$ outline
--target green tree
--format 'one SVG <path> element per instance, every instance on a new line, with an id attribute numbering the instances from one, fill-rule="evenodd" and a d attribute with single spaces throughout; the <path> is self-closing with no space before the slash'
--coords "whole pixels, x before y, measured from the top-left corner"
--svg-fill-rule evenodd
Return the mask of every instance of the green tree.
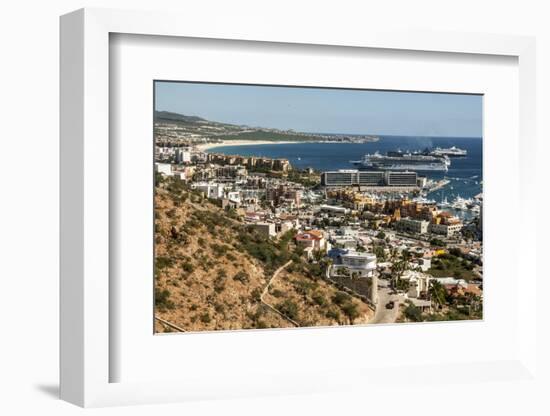
<path id="1" fill-rule="evenodd" d="M 435 280 L 431 280 L 430 284 L 429 291 L 430 298 L 432 302 L 439 306 L 441 306 L 445 304 L 446 294 L 445 288 L 443 286 L 439 281 Z"/>
<path id="2" fill-rule="evenodd" d="M 423 321 L 423 316 L 420 308 L 419 308 L 412 303 L 413 302 L 408 301 L 408 303 L 405 309 L 404 310 L 404 314 L 408 321 L 419 322 Z"/>
<path id="3" fill-rule="evenodd" d="M 396 288 L 400 280 L 403 275 L 410 267 L 409 262 L 407 258 L 407 255 L 403 256 L 403 255 L 399 253 L 397 249 L 391 249 L 391 263 L 392 263 L 390 268 L 391 272 L 391 276 L 392 286 Z M 403 251 L 404 254 L 409 252 Z"/>

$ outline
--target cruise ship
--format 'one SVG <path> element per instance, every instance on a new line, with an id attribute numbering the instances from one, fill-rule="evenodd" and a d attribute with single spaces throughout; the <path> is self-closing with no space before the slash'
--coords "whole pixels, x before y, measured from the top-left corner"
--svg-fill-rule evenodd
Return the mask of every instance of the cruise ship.
<path id="1" fill-rule="evenodd" d="M 371 154 L 366 154 L 360 161 L 350 161 L 360 169 L 373 170 L 396 170 L 403 171 L 407 170 L 414 171 L 447 171 L 450 164 L 450 159 L 446 156 L 435 156 L 417 152 L 413 153 L 407 153 L 399 151 L 390 151 L 383 155 L 378 152 Z"/>
<path id="2" fill-rule="evenodd" d="M 429 153 L 432 155 L 437 156 L 458 157 L 465 157 L 467 154 L 467 150 L 462 149 L 455 147 L 457 146 L 453 146 L 449 148 L 442 148 L 438 147 L 434 149 Z"/>

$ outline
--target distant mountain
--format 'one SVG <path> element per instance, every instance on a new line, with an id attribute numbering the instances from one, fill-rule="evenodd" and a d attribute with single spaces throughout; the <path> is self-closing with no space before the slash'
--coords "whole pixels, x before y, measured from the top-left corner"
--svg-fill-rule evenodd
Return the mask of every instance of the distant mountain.
<path id="1" fill-rule="evenodd" d="M 336 141 L 359 142 L 375 141 L 379 139 L 372 136 L 343 137 L 338 135 L 324 134 L 304 133 L 291 130 L 282 130 L 274 128 L 252 127 L 245 125 L 239 125 L 208 120 L 197 116 L 192 116 L 166 111 L 154 111 L 155 122 L 163 124 L 173 124 L 177 126 L 177 132 L 172 130 L 168 134 L 173 136 L 176 140 L 178 135 L 182 137 L 189 134 L 196 137 L 200 136 L 202 141 L 203 139 L 224 140 L 248 140 L 271 141 L 275 142 L 282 141 Z M 164 128 L 159 125 L 159 129 Z"/>
<path id="2" fill-rule="evenodd" d="M 155 120 L 179 121 L 182 122 L 191 123 L 204 122 L 208 122 L 208 120 L 202 118 L 197 116 L 190 116 L 184 115 L 177 113 L 165 111 L 155 111 Z"/>

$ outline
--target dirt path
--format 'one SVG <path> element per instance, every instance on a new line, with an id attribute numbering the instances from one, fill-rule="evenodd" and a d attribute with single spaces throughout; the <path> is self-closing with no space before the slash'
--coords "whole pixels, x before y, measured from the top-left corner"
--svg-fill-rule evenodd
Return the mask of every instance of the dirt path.
<path id="1" fill-rule="evenodd" d="M 174 324 L 156 316 L 155 315 L 155 319 L 167 326 L 180 332 L 187 332 L 186 330 Z"/>
<path id="2" fill-rule="evenodd" d="M 271 284 L 274 280 L 279 274 L 281 272 L 293 262 L 290 259 L 289 261 L 277 269 L 273 274 L 263 291 L 260 297 L 261 303 L 268 308 L 296 327 L 301 326 L 297 322 L 285 315 L 273 306 L 270 304 L 264 301 L 264 297 L 267 293 Z"/>

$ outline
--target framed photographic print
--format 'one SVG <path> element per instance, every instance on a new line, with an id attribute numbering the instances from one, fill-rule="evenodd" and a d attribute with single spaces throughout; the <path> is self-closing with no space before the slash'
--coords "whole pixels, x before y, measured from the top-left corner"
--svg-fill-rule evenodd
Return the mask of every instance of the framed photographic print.
<path id="1" fill-rule="evenodd" d="M 86 9 L 61 17 L 61 398 L 82 406 L 95 406 L 339 391 L 384 390 L 399 377 L 402 390 L 439 380 L 437 384 L 535 380 L 536 323 L 527 318 L 535 301 L 536 270 L 525 241 L 534 241 L 534 229 L 523 224 L 533 196 L 528 167 L 534 162 L 534 41 L 529 38 L 472 34 L 391 33 L 375 27 L 358 32 L 326 32 L 323 28 L 279 30 L 269 25 L 236 36 L 228 25 L 211 28 L 190 20 L 184 27 L 175 15 Z"/>
<path id="2" fill-rule="evenodd" d="M 281 86 L 155 81 L 155 313 L 155 332 L 308 327 L 407 322 L 483 319 L 482 226 L 482 95 L 476 95 Z"/>

